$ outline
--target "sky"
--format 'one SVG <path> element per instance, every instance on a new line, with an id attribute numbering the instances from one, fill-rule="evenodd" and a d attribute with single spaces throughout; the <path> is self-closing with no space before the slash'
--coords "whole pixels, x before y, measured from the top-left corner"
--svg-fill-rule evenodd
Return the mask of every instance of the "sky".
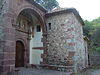
<path id="1" fill-rule="evenodd" d="M 81 17 L 85 20 L 92 21 L 92 20 L 97 18 L 100 17 L 100 0 L 57 0 L 60 6 L 60 7 L 64 7 L 68 8 L 72 7 L 76 8 L 76 9 L 79 13 Z"/>

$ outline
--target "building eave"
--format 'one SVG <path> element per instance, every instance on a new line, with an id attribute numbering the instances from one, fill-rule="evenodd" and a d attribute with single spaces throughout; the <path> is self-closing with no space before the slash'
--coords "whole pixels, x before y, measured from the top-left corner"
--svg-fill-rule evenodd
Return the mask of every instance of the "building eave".
<path id="1" fill-rule="evenodd" d="M 72 13 L 70 12 L 74 13 L 75 16 L 79 22 L 83 25 L 85 25 L 84 22 L 78 12 L 75 8 L 69 8 L 62 10 L 53 12 L 49 12 L 45 14 L 45 17 L 49 17 L 54 16 L 59 14 L 68 13 Z"/>

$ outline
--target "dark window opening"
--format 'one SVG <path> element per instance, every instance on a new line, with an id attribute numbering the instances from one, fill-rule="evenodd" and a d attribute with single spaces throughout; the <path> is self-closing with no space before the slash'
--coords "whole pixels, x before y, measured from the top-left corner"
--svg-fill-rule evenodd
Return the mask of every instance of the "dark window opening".
<path id="1" fill-rule="evenodd" d="M 51 30 L 51 23 L 48 23 L 48 29 Z"/>
<path id="2" fill-rule="evenodd" d="M 41 32 L 41 26 L 39 24 L 37 27 L 37 32 Z"/>

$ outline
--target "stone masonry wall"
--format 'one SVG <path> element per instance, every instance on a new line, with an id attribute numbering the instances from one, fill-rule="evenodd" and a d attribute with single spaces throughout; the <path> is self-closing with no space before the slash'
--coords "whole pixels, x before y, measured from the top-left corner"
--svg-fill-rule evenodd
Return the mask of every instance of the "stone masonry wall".
<path id="1" fill-rule="evenodd" d="M 0 13 L 1 15 L 1 11 L 3 8 L 3 0 L 0 0 Z"/>
<path id="2" fill-rule="evenodd" d="M 6 22 L 5 21 L 6 17 L 5 19 L 5 13 L 9 12 L 8 11 L 7 9 L 8 5 L 8 1 L 6 0 L 0 0 L 0 75 L 3 75 L 3 71 L 7 69 L 3 68 L 4 65 L 2 65 L 6 63 L 3 63 L 4 58 L 4 54 L 3 51 L 4 53 L 4 48 L 6 41 L 4 40 L 5 38 L 4 39 L 5 35 L 5 28 Z"/>
<path id="3" fill-rule="evenodd" d="M 73 15 L 74 21 L 75 35 L 75 52 L 76 52 L 74 57 L 75 65 L 74 63 L 75 67 L 75 71 L 77 71 L 75 72 L 80 71 L 84 68 L 86 68 L 86 64 L 84 63 L 88 60 L 85 58 L 89 58 L 87 57 L 86 57 L 88 53 L 85 53 L 84 41 L 83 36 L 83 31 L 81 23 L 78 21 L 74 14 Z"/>
<path id="4" fill-rule="evenodd" d="M 89 54 L 89 58 L 90 66 L 96 66 L 100 65 L 100 54 Z"/>
<path id="5" fill-rule="evenodd" d="M 9 72 L 15 69 L 15 54 L 16 40 L 22 39 L 21 40 L 26 43 L 25 47 L 27 47 L 25 51 L 25 66 L 28 65 L 29 61 L 29 41 L 30 40 L 26 41 L 23 40 L 27 40 L 27 35 L 20 33 L 17 34 L 15 30 L 15 27 L 12 26 L 17 24 L 16 23 L 17 18 L 21 11 L 28 8 L 34 10 L 32 11 L 36 11 L 39 16 L 40 16 L 42 21 L 43 21 L 43 25 L 44 25 L 44 21 L 43 18 L 44 12 L 37 7 L 31 4 L 25 0 L 2 0 L 2 4 L 1 2 L 2 5 L 0 7 L 0 75 L 7 75 L 7 72 Z M 46 30 L 46 28 L 44 28 L 46 26 L 43 26 L 43 31 L 44 33 Z M 43 38 L 44 40 L 44 37 Z"/>
<path id="6" fill-rule="evenodd" d="M 84 68 L 86 67 L 86 63 L 85 65 L 86 59 L 87 58 L 86 55 L 84 46 L 83 31 L 82 26 L 80 22 L 78 20 L 73 13 L 64 13 L 66 14 L 61 14 L 54 16 L 49 17 L 46 22 L 48 33 L 48 61 L 49 65 L 57 65 L 70 66 L 74 66 L 74 70 L 75 72 L 80 71 Z M 51 22 L 51 30 L 49 30 L 49 25 Z"/>
<path id="7" fill-rule="evenodd" d="M 67 58 L 70 56 L 73 56 L 75 51 L 75 40 L 74 38 L 75 34 L 74 29 L 74 25 L 72 15 L 72 13 L 67 13 L 69 14 L 62 14 L 54 16 L 48 18 L 46 22 L 48 22 L 45 24 L 47 24 L 48 35 L 47 39 L 48 37 L 48 64 L 53 65 L 61 65 L 65 66 L 72 65 L 73 63 L 73 61 L 69 62 L 66 61 L 71 60 Z M 48 23 L 52 23 L 51 24 L 51 30 L 48 29 L 49 27 L 48 28 Z"/>
<path id="8" fill-rule="evenodd" d="M 0 12 L 2 8 L 2 0 L 0 0 Z"/>

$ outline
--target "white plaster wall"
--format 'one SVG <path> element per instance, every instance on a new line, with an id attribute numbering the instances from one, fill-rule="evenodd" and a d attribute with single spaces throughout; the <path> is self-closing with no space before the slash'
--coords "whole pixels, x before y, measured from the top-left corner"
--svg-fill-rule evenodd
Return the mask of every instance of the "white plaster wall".
<path id="1" fill-rule="evenodd" d="M 41 32 L 37 32 L 36 29 L 36 25 L 34 25 L 34 37 L 31 37 L 30 46 L 30 64 L 40 64 L 40 61 L 42 61 L 41 56 L 42 53 L 43 55 L 43 50 L 35 49 L 31 49 L 34 47 L 43 47 L 43 43 L 41 42 L 42 34 L 42 30 L 41 28 Z"/>
<path id="2" fill-rule="evenodd" d="M 43 50 L 41 50 L 35 49 L 37 50 L 32 50 L 31 53 L 31 59 L 30 64 L 40 64 L 40 61 L 44 61 L 41 59 L 41 54 L 43 54 Z"/>

